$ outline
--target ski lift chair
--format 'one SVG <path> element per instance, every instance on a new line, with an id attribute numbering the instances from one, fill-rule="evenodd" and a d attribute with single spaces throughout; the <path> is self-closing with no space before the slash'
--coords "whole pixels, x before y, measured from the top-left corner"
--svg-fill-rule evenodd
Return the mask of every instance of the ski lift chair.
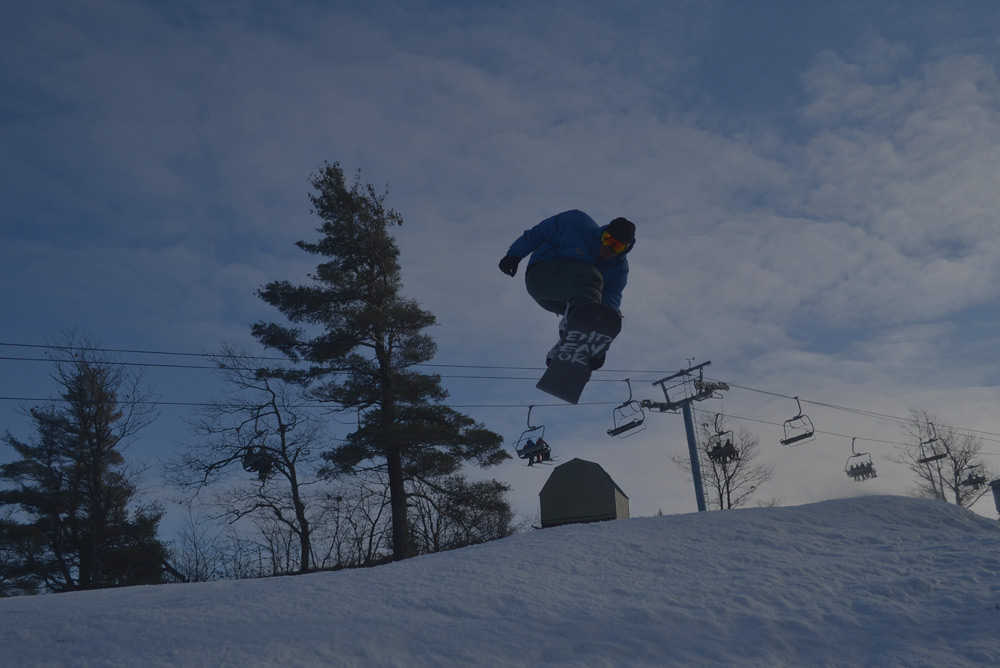
<path id="1" fill-rule="evenodd" d="M 257 473 L 259 481 L 263 482 L 267 480 L 273 470 L 275 462 L 273 457 L 267 451 L 264 446 L 254 447 L 250 446 L 245 449 L 241 459 L 241 463 L 245 471 L 249 473 Z"/>
<path id="2" fill-rule="evenodd" d="M 979 490 L 986 485 L 987 481 L 982 464 L 970 466 L 968 476 L 960 484 L 966 487 L 970 487 L 975 490 Z"/>
<path id="3" fill-rule="evenodd" d="M 627 400 L 613 410 L 613 416 L 614 428 L 607 430 L 608 435 L 613 437 L 626 435 L 630 436 L 644 430 L 644 412 L 640 403 L 634 400 L 630 383 L 630 379 L 625 379 L 629 390 L 629 396 Z"/>
<path id="4" fill-rule="evenodd" d="M 724 466 L 737 459 L 739 459 L 739 455 L 734 446 L 730 437 L 723 442 L 719 442 L 709 448 L 707 454 L 710 460 L 718 462 Z"/>
<path id="5" fill-rule="evenodd" d="M 920 458 L 916 461 L 920 464 L 926 464 L 943 459 L 947 456 L 946 450 L 942 447 L 934 445 L 941 442 L 936 433 L 936 430 L 933 423 L 928 423 L 931 429 L 932 437 L 927 441 L 920 441 Z"/>
<path id="6" fill-rule="evenodd" d="M 780 440 L 781 444 L 787 446 L 796 446 L 813 439 L 815 434 L 814 426 L 810 418 L 802 412 L 801 405 L 799 398 L 794 397 L 798 407 L 798 412 L 794 417 L 787 420 L 783 423 L 784 438 Z"/>
<path id="7" fill-rule="evenodd" d="M 845 473 L 857 482 L 863 481 L 877 477 L 870 453 L 856 453 L 854 446 L 855 438 L 852 438 L 851 446 L 852 454 L 848 459 L 845 465 Z"/>
<path id="8" fill-rule="evenodd" d="M 517 451 L 520 458 L 529 460 L 527 466 L 531 466 L 537 463 L 541 463 L 551 461 L 551 447 L 540 437 L 532 439 L 528 439 L 524 444 L 522 448 Z"/>
<path id="9" fill-rule="evenodd" d="M 527 420 L 527 428 L 514 444 L 515 452 L 519 458 L 528 460 L 528 466 L 545 461 L 551 461 L 551 448 L 544 440 L 544 425 L 534 426 L 530 424 L 530 417 L 533 406 L 529 406 Z"/>
<path id="10" fill-rule="evenodd" d="M 711 461 L 720 463 L 724 466 L 739 458 L 739 454 L 733 443 L 733 430 L 722 430 L 719 422 L 721 415 L 716 413 L 715 420 L 715 434 L 709 437 L 708 444 L 706 447 L 708 457 Z"/>
<path id="11" fill-rule="evenodd" d="M 877 477 L 870 455 L 862 454 L 857 457 L 867 457 L 867 460 L 858 462 L 852 465 L 848 465 L 845 469 L 847 475 L 856 481 L 862 481 Z"/>

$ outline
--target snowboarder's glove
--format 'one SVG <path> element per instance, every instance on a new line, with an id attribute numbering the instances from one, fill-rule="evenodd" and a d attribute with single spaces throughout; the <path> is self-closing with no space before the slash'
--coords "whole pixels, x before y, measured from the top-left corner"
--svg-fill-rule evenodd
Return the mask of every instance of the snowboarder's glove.
<path id="1" fill-rule="evenodd" d="M 515 276 L 520 259 L 511 255 L 506 255 L 499 263 L 499 267 L 502 272 L 512 277 Z"/>

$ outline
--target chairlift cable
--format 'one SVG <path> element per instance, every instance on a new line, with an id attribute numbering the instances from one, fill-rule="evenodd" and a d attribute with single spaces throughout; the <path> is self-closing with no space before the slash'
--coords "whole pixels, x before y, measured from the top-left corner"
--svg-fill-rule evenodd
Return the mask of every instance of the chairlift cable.
<path id="1" fill-rule="evenodd" d="M 782 428 L 782 423 L 734 415 L 726 412 L 725 416 L 730 419 L 743 422 L 750 422 L 760 424 L 764 424 L 778 428 Z M 864 441 L 883 444 L 905 446 L 911 444 L 902 442 L 866 437 L 856 437 L 858 441 Z M 835 432 L 825 431 L 817 429 L 814 433 L 820 435 L 851 439 L 852 436 Z M 713 415 L 718 412 L 705 409 L 693 408 L 696 413 L 703 413 L 707 415 Z"/>
<path id="2" fill-rule="evenodd" d="M 108 348 L 89 346 L 69 346 L 50 344 L 33 344 L 9 342 L 0 342 L 0 347 L 32 348 L 37 349 L 117 353 L 122 354 L 157 355 L 202 358 L 216 358 L 218 353 L 200 353 L 122 348 Z M 855 408 L 800 398 L 802 403 L 903 424 L 912 423 L 912 419 Z M 414 366 L 437 368 L 538 371 L 542 367 L 429 363 Z M 157 368 L 200 369 L 212 370 L 215 366 L 141 362 L 107 361 L 112 364 Z M 442 378 L 462 380 L 537 380 L 533 377 L 484 375 L 441 375 Z M 794 396 L 727 382 L 731 388 L 792 400 Z M 996 437 L 982 439 L 991 442 L 1000 442 L 1000 433 L 951 426 L 952 430 L 969 434 Z M 455 408 L 524 408 L 527 404 L 467 404 L 451 406 Z M 205 402 L 185 402 L 151 401 L 146 403 L 154 405 L 198 407 L 221 404 Z M 649 369 L 604 369 L 601 373 L 637 373 L 655 375 L 669 372 Z M 58 360 L 46 358 L 11 357 L 2 356 L 0 361 L 26 361 L 51 363 Z M 59 400 L 18 397 L 0 397 L 0 401 L 48 402 Z M 289 362 L 286 357 L 245 355 L 246 359 Z M 590 382 L 622 382 L 622 378 L 595 378 Z M 615 402 L 587 402 L 579 405 L 615 405 Z M 814 433 L 844 437 L 844 435 L 816 430 Z M 900 443 L 875 439 L 863 439 L 892 444 Z M 741 418 L 766 424 L 776 424 L 766 421 Z M 549 404 L 549 406 L 561 406 L 564 404 Z"/>
<path id="3" fill-rule="evenodd" d="M 914 422 L 914 418 L 907 418 L 855 408 L 806 399 L 799 397 L 802 403 L 830 409 L 903 424 L 909 424 Z M 982 439 L 991 442 L 1000 442 L 1000 433 L 986 431 L 949 425 L 952 430 L 969 434 L 996 437 Z M 729 382 L 730 388 L 743 390 L 795 401 L 796 397 L 762 389 L 739 385 Z M 816 433 L 822 433 L 818 429 Z"/>

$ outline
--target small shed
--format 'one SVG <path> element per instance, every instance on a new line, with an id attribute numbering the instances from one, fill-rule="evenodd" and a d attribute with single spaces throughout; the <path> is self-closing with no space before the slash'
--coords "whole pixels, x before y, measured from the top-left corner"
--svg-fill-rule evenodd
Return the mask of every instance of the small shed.
<path id="1" fill-rule="evenodd" d="M 604 469 L 597 463 L 575 458 L 554 469 L 540 492 L 541 520 L 543 528 L 575 523 L 582 523 L 629 518 L 629 500 L 627 496 Z"/>

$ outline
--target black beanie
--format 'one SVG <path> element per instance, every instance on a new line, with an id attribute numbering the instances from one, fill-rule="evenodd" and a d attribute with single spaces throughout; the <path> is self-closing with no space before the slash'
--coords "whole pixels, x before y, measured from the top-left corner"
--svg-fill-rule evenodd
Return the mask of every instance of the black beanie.
<path id="1" fill-rule="evenodd" d="M 608 234 L 616 240 L 622 243 L 628 244 L 634 239 L 635 233 L 635 225 L 630 221 L 623 217 L 619 217 L 611 221 L 607 228 Z"/>

